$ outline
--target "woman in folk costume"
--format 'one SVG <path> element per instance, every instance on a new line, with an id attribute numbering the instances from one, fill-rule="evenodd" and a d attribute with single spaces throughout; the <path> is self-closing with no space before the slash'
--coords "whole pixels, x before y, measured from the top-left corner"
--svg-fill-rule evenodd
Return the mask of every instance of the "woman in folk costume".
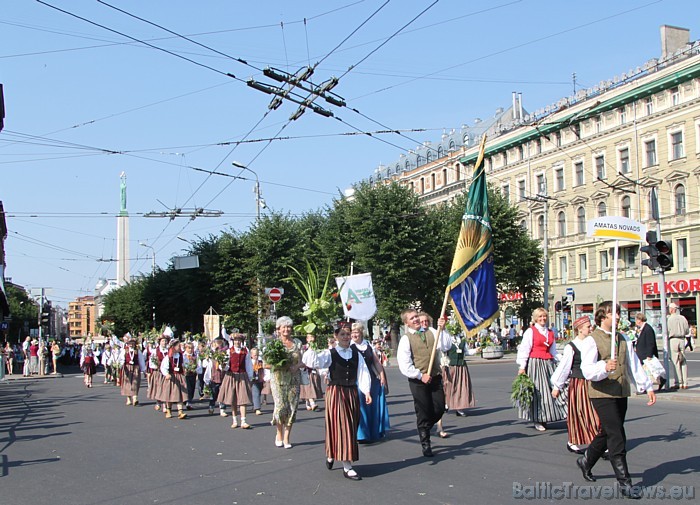
<path id="1" fill-rule="evenodd" d="M 165 412 L 165 418 L 172 418 L 171 407 L 174 402 L 177 406 L 178 412 L 178 419 L 186 419 L 187 415 L 184 411 L 184 402 L 186 398 L 186 389 L 184 363 L 184 357 L 181 351 L 179 340 L 176 339 L 170 342 L 168 352 L 161 363 L 160 370 L 163 376 L 161 396 L 166 405 Z"/>
<path id="2" fill-rule="evenodd" d="M 161 406 L 165 410 L 166 406 L 162 396 L 163 385 L 164 379 L 161 370 L 161 366 L 168 354 L 168 345 L 170 338 L 164 334 L 158 339 L 158 345 L 151 351 L 151 355 L 149 361 L 149 369 L 150 369 L 148 398 L 156 401 L 154 408 L 157 411 L 161 410 Z"/>
<path id="3" fill-rule="evenodd" d="M 585 379 L 581 370 L 581 346 L 583 342 L 592 332 L 592 325 L 588 316 L 579 317 L 573 324 L 573 329 L 577 337 L 565 346 L 563 356 L 551 379 L 551 383 L 553 387 L 552 395 L 555 399 L 564 389 L 564 385 L 569 379 L 568 398 L 568 409 L 567 424 L 568 434 L 567 449 L 571 452 L 582 454 L 586 451 L 580 446 L 590 444 L 598 432 L 600 427 L 599 419 L 591 403 L 588 392 L 589 382 Z"/>
<path id="4" fill-rule="evenodd" d="M 80 367 L 84 374 L 84 382 L 87 388 L 92 388 L 93 375 L 96 373 L 96 363 L 97 359 L 94 354 L 92 346 L 92 342 L 89 340 L 82 346 L 80 358 Z"/>
<path id="5" fill-rule="evenodd" d="M 110 343 L 106 342 L 103 350 L 99 358 L 100 362 L 104 369 L 104 384 L 114 381 L 112 365 L 112 348 Z"/>
<path id="6" fill-rule="evenodd" d="M 366 403 L 364 393 L 359 392 L 360 415 L 361 413 L 357 434 L 357 441 L 371 443 L 386 437 L 386 432 L 390 427 L 388 408 L 385 395 L 386 377 L 384 369 L 370 344 L 364 339 L 365 331 L 363 324 L 356 322 L 351 325 L 351 334 L 352 346 L 357 348 L 369 371 L 371 379 L 371 385 L 370 389 L 372 400 L 371 404 Z"/>
<path id="7" fill-rule="evenodd" d="M 308 378 L 308 384 L 301 384 L 300 389 L 300 399 L 305 401 L 306 409 L 310 411 L 316 411 L 318 408 L 315 401 L 323 398 L 323 394 L 321 382 L 321 377 L 318 371 L 306 367 L 306 371 Z M 311 344 L 315 339 L 314 335 L 307 333 L 306 340 L 307 344 L 303 348 L 304 352 L 309 349 Z"/>
<path id="8" fill-rule="evenodd" d="M 450 350 L 445 353 L 447 362 L 446 372 L 443 374 L 447 377 L 444 383 L 446 402 L 450 409 L 454 411 L 456 416 L 463 417 L 467 415 L 463 410 L 475 407 L 475 400 L 470 373 L 466 361 L 467 356 L 474 355 L 480 352 L 480 348 L 469 349 L 466 338 L 453 337 L 453 344 Z"/>
<path id="9" fill-rule="evenodd" d="M 124 348 L 121 349 L 118 359 L 118 361 L 121 366 L 121 395 L 126 397 L 126 405 L 132 405 L 136 406 L 139 404 L 138 397 L 141 381 L 141 374 L 146 371 L 146 363 L 143 354 L 138 348 L 137 342 L 134 338 L 129 337 Z"/>
<path id="10" fill-rule="evenodd" d="M 534 384 L 534 392 L 532 401 L 529 409 L 520 409 L 519 414 L 520 418 L 533 421 L 535 429 L 542 431 L 546 431 L 546 423 L 558 421 L 566 419 L 566 393 L 562 392 L 556 398 L 552 398 L 550 381 L 555 369 L 557 357 L 556 344 L 553 331 L 547 327 L 548 312 L 543 308 L 538 308 L 533 311 L 532 324 L 524 333 L 522 340 L 518 347 L 516 361 L 519 366 L 518 374 L 527 374 Z"/>
<path id="11" fill-rule="evenodd" d="M 185 374 L 185 378 L 187 394 L 185 406 L 187 410 L 192 410 L 193 408 L 191 404 L 194 398 L 199 365 L 197 358 L 194 352 L 194 342 L 186 342 L 184 345 L 184 351 L 183 355 L 184 359 Z"/>
<path id="12" fill-rule="evenodd" d="M 303 362 L 312 369 L 329 368 L 329 384 L 327 388 L 325 400 L 325 433 L 326 467 L 330 470 L 336 460 L 342 461 L 344 477 L 354 481 L 362 479 L 352 467 L 352 462 L 359 460 L 359 450 L 357 435 L 361 415 L 358 387 L 367 405 L 372 405 L 371 384 L 371 376 L 362 355 L 356 346 L 351 346 L 351 335 L 347 328 L 342 328 L 338 333 L 338 344 L 334 349 L 317 352 L 310 348 L 303 356 Z"/>
<path id="13" fill-rule="evenodd" d="M 240 413 L 241 419 L 240 428 L 245 429 L 253 428 L 246 420 L 246 407 L 252 404 L 252 394 L 250 385 L 253 375 L 253 365 L 248 351 L 243 345 L 246 336 L 235 333 L 232 337 L 232 345 L 228 350 L 228 361 L 225 367 L 226 372 L 219 391 L 219 403 L 232 406 L 232 420 L 231 429 L 239 426 L 237 419 L 237 408 Z"/>
<path id="14" fill-rule="evenodd" d="M 209 415 L 213 415 L 215 406 L 218 402 L 221 417 L 227 417 L 224 404 L 219 402 L 219 392 L 224 376 L 224 372 L 219 364 L 214 358 L 210 356 L 205 358 L 201 359 L 201 364 L 203 371 L 203 379 L 204 383 L 210 390 L 210 396 L 208 408 Z M 224 346 L 224 338 L 218 337 L 212 341 L 211 346 L 213 352 L 220 352 Z"/>

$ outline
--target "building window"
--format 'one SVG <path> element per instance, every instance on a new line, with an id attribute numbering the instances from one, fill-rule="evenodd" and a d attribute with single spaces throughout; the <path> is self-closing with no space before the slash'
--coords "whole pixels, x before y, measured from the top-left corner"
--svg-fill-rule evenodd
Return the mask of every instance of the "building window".
<path id="1" fill-rule="evenodd" d="M 688 269 L 688 258 L 687 239 L 678 239 L 676 242 L 676 256 L 677 254 L 676 263 L 679 272 L 686 272 Z"/>
<path id="2" fill-rule="evenodd" d="M 556 131 L 554 135 L 555 143 L 556 147 L 561 147 L 562 143 L 562 136 L 560 131 Z"/>
<path id="3" fill-rule="evenodd" d="M 505 201 L 510 202 L 510 196 L 509 185 L 507 184 L 502 186 L 502 195 Z"/>
<path id="4" fill-rule="evenodd" d="M 625 277 L 634 277 L 634 272 L 637 267 L 637 246 L 632 246 L 623 248 L 623 258 L 625 262 Z"/>
<path id="5" fill-rule="evenodd" d="M 654 110 L 653 101 L 653 96 L 652 98 L 651 96 L 646 98 L 645 102 L 645 106 L 646 114 L 649 115 L 653 114 Z"/>
<path id="6" fill-rule="evenodd" d="M 576 182 L 576 186 L 580 186 L 584 184 L 584 169 L 583 162 L 577 162 L 574 164 L 575 178 Z"/>
<path id="7" fill-rule="evenodd" d="M 621 201 L 621 210 L 622 216 L 627 218 L 631 218 L 631 201 L 629 196 L 624 196 Z"/>
<path id="8" fill-rule="evenodd" d="M 610 268 L 608 251 L 600 251 L 600 266 L 601 280 L 605 280 L 609 279 Z"/>
<path id="9" fill-rule="evenodd" d="M 619 171 L 623 174 L 627 174 L 630 172 L 629 149 L 627 148 L 623 148 L 618 151 L 619 161 Z"/>
<path id="10" fill-rule="evenodd" d="M 435 191 L 436 187 L 436 178 L 435 173 L 432 173 L 431 176 L 431 191 Z"/>
<path id="11" fill-rule="evenodd" d="M 425 164 L 425 160 L 423 156 L 422 155 L 418 155 L 417 158 L 417 166 L 421 166 Z"/>
<path id="12" fill-rule="evenodd" d="M 557 191 L 562 191 L 565 189 L 564 174 L 564 167 L 560 167 L 555 169 L 555 174 L 557 189 Z"/>
<path id="13" fill-rule="evenodd" d="M 596 117 L 595 122 L 595 131 L 596 133 L 600 133 L 602 130 L 602 116 L 600 115 Z"/>
<path id="14" fill-rule="evenodd" d="M 596 170 L 596 174 L 598 179 L 605 179 L 606 175 L 605 166 L 605 160 L 604 155 L 599 155 L 594 158 Z"/>
<path id="15" fill-rule="evenodd" d="M 420 179 L 420 194 L 424 194 L 425 192 L 425 180 L 422 176 Z"/>
<path id="16" fill-rule="evenodd" d="M 565 237 L 566 235 L 566 218 L 565 213 L 566 212 L 562 211 L 558 213 L 558 232 L 560 237 Z"/>
<path id="17" fill-rule="evenodd" d="M 679 87 L 674 87 L 669 90 L 671 95 L 671 102 L 673 106 L 679 105 L 680 103 L 680 91 Z"/>
<path id="18" fill-rule="evenodd" d="M 586 219 L 585 208 L 581 205 L 577 210 L 578 234 L 586 233 Z"/>
<path id="19" fill-rule="evenodd" d="M 545 179 L 544 174 L 540 174 L 536 176 L 537 182 L 538 194 L 542 195 L 546 194 L 546 190 Z"/>
<path id="20" fill-rule="evenodd" d="M 597 208 L 598 217 L 605 217 L 607 214 L 607 208 L 605 202 L 600 202 L 598 203 Z"/>
<path id="21" fill-rule="evenodd" d="M 562 255 L 559 259 L 559 271 L 561 283 L 564 284 L 568 283 L 567 257 Z"/>
<path id="22" fill-rule="evenodd" d="M 683 184 L 678 184 L 674 189 L 675 213 L 675 215 L 684 215 L 686 212 L 686 199 L 685 188 Z"/>
<path id="23" fill-rule="evenodd" d="M 525 219 L 522 219 L 520 223 L 520 227 L 524 230 L 527 231 L 527 223 Z"/>
<path id="24" fill-rule="evenodd" d="M 406 160 L 405 165 L 405 169 L 406 171 L 410 170 L 410 161 Z"/>
<path id="25" fill-rule="evenodd" d="M 540 239 L 544 239 L 545 232 L 544 229 L 544 216 L 540 215 L 537 220 L 538 226 L 538 238 Z"/>
<path id="26" fill-rule="evenodd" d="M 619 119 L 620 125 L 624 125 L 626 122 L 626 109 L 624 106 L 619 109 Z"/>
<path id="27" fill-rule="evenodd" d="M 541 139 L 537 138 L 534 142 L 535 142 L 535 150 L 536 154 L 541 154 L 542 150 L 542 146 Z"/>
<path id="28" fill-rule="evenodd" d="M 433 162 L 433 153 L 432 149 L 428 149 L 427 152 L 427 161 L 429 164 L 432 160 Z"/>
<path id="29" fill-rule="evenodd" d="M 519 145 L 518 148 L 519 157 L 519 161 L 520 161 L 524 160 L 525 156 L 524 155 L 524 149 L 523 145 Z"/>
<path id="30" fill-rule="evenodd" d="M 644 142 L 645 162 L 645 167 L 651 167 L 657 165 L 656 142 L 655 138 Z"/>
<path id="31" fill-rule="evenodd" d="M 672 160 L 676 160 L 684 157 L 683 139 L 683 135 L 682 131 L 678 131 L 670 134 L 671 152 Z"/>
<path id="32" fill-rule="evenodd" d="M 522 180 L 518 181 L 518 196 L 520 201 L 524 201 L 526 198 L 526 187 L 525 180 Z"/>
<path id="33" fill-rule="evenodd" d="M 443 182 L 443 186 L 446 186 L 448 182 L 448 178 L 447 169 L 443 169 L 442 172 Z"/>
<path id="34" fill-rule="evenodd" d="M 437 156 L 438 158 L 442 158 L 444 155 L 443 147 L 442 146 L 438 146 L 437 152 Z"/>
<path id="35" fill-rule="evenodd" d="M 452 139 L 449 143 L 448 150 L 451 151 L 455 151 L 455 143 Z"/>
<path id="36" fill-rule="evenodd" d="M 410 184 L 410 188 L 411 192 L 415 192 L 415 186 L 413 181 L 411 181 Z"/>
<path id="37" fill-rule="evenodd" d="M 583 283 L 584 282 L 586 281 L 588 276 L 587 255 L 585 253 L 579 255 L 579 269 L 580 279 Z"/>

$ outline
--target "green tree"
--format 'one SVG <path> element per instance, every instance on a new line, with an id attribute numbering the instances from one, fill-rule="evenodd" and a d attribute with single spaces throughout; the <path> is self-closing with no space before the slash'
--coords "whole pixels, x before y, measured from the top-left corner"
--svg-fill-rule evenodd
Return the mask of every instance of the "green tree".
<path id="1" fill-rule="evenodd" d="M 116 335 L 121 336 L 127 332 L 136 332 L 144 330 L 151 326 L 151 304 L 148 303 L 144 295 L 148 280 L 143 280 L 136 281 L 109 292 L 105 297 L 104 302 L 105 308 L 102 316 L 102 320 L 109 320 L 115 322 L 115 331 Z"/>
<path id="2" fill-rule="evenodd" d="M 10 312 L 11 319 L 8 331 L 8 336 L 7 340 L 10 342 L 21 342 L 25 336 L 29 334 L 29 329 L 34 328 L 38 328 L 38 304 L 30 297 L 26 291 L 8 282 L 5 286 Z"/>

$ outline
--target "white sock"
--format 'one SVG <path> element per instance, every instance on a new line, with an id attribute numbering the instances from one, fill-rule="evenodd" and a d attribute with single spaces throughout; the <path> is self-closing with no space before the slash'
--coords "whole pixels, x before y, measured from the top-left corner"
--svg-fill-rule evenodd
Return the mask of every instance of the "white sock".
<path id="1" fill-rule="evenodd" d="M 343 461 L 342 464 L 343 464 L 343 468 L 345 472 L 348 472 L 352 470 L 352 463 L 349 461 Z"/>
<path id="2" fill-rule="evenodd" d="M 241 417 L 241 424 L 246 424 L 246 419 L 245 417 Z"/>

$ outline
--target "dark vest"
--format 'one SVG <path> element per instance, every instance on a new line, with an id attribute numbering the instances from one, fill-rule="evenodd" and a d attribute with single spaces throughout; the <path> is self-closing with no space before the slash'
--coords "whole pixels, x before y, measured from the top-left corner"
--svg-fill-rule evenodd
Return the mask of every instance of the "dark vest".
<path id="1" fill-rule="evenodd" d="M 431 330 L 427 330 L 424 334 L 425 342 L 421 337 L 420 333 L 408 331 L 407 334 L 409 340 L 414 367 L 424 374 L 428 372 L 428 368 L 432 351 L 435 341 L 435 336 Z M 432 369 L 430 375 L 434 377 L 440 374 L 440 363 L 436 352 L 436 357 L 434 360 Z"/>
<path id="2" fill-rule="evenodd" d="M 448 352 L 449 362 L 449 366 L 466 366 L 464 361 L 467 352 L 466 347 L 466 340 L 461 340 L 457 345 L 453 344 L 451 348 Z M 462 351 L 460 354 L 458 351 L 460 348 Z"/>
<path id="3" fill-rule="evenodd" d="M 175 353 L 173 356 L 169 357 L 169 372 L 171 375 L 176 374 L 180 375 L 184 373 L 184 361 L 182 353 Z M 178 370 L 175 370 L 177 365 Z M 176 361 L 176 355 L 177 357 L 177 364 Z"/>
<path id="4" fill-rule="evenodd" d="M 572 362 L 569 376 L 574 378 L 581 379 L 585 379 L 581 370 L 581 354 L 579 349 L 571 342 L 567 345 L 570 345 L 573 351 L 573 358 Z"/>
<path id="5" fill-rule="evenodd" d="M 618 334 L 616 350 L 618 366 L 616 370 L 609 373 L 608 378 L 598 381 L 591 381 L 589 384 L 589 396 L 592 398 L 621 398 L 630 396 L 630 387 L 627 375 L 627 343 L 625 339 Z M 595 341 L 598 352 L 598 360 L 606 361 L 611 359 L 611 336 L 598 328 L 591 335 Z"/>
<path id="6" fill-rule="evenodd" d="M 137 365 L 139 364 L 138 355 L 138 351 L 134 351 L 133 358 L 133 359 L 130 358 L 130 354 L 128 350 L 126 351 L 125 352 L 125 365 Z"/>
<path id="7" fill-rule="evenodd" d="M 356 346 L 351 346 L 352 354 L 351 358 L 347 360 L 342 357 L 335 348 L 331 349 L 331 354 L 332 362 L 329 368 L 330 377 L 329 384 L 336 386 L 356 386 L 357 380 L 357 370 L 359 363 L 359 354 Z"/>
<path id="8" fill-rule="evenodd" d="M 240 352 L 237 354 L 232 346 L 229 350 L 230 352 L 230 360 L 229 362 L 230 368 L 229 368 L 232 373 L 242 373 L 246 372 L 245 363 L 247 354 L 247 350 L 245 348 L 241 348 Z"/>

